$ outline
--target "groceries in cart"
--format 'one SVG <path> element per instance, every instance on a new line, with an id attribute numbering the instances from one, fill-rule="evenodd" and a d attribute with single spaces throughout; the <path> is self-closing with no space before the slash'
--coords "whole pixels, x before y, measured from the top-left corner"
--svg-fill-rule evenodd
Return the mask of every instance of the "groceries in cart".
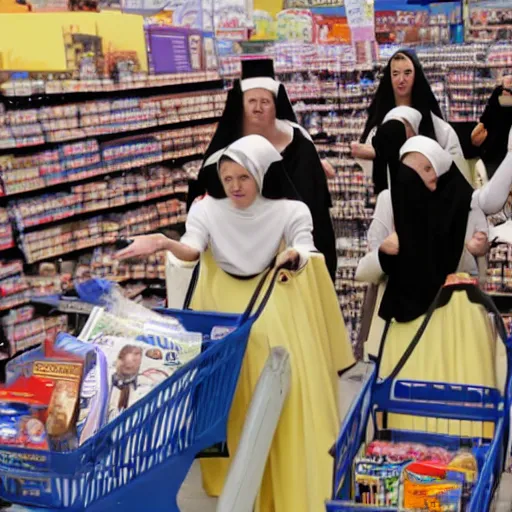
<path id="1" fill-rule="evenodd" d="M 89 293 L 101 298 L 102 307 L 95 307 L 78 339 L 66 333 L 59 334 L 54 342 L 47 342 L 12 359 L 6 366 L 6 383 L 0 387 L 0 444 L 41 450 L 64 451 L 73 450 L 95 435 L 99 430 L 147 394 L 155 387 L 200 354 L 204 347 L 204 341 L 219 339 L 232 332 L 230 328 L 214 326 L 209 334 L 187 331 L 175 317 L 156 313 L 124 298 L 117 287 L 96 281 L 87 283 Z"/>
<path id="2" fill-rule="evenodd" d="M 76 428 L 76 413 L 79 406 L 80 389 L 84 370 L 91 362 L 91 357 L 61 349 L 58 344 L 47 343 L 15 358 L 8 363 L 6 369 L 6 382 L 0 388 L 0 422 L 3 426 L 0 430 L 0 444 L 43 450 L 65 451 L 75 448 L 78 444 Z"/>
<path id="3" fill-rule="evenodd" d="M 477 457 L 473 454 L 472 450 L 464 445 L 470 446 L 470 440 L 461 440 L 460 450 L 452 451 L 440 446 L 428 446 L 424 444 L 409 442 L 394 442 L 376 440 L 362 446 L 359 456 L 354 459 L 353 476 L 353 502 L 360 504 L 387 507 L 398 507 L 402 510 L 414 510 L 448 512 L 461 512 L 470 499 L 473 486 L 477 479 L 478 471 Z"/>

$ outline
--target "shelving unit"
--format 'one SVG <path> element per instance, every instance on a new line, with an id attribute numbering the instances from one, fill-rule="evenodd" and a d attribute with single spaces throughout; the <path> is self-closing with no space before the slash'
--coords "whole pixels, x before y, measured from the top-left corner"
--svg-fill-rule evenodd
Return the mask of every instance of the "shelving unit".
<path id="1" fill-rule="evenodd" d="M 93 276 L 106 277 L 121 283 L 127 296 L 135 298 L 146 292 L 160 292 L 165 275 L 165 261 L 161 255 L 140 264 L 113 261 L 115 239 L 159 231 L 181 233 L 186 216 L 185 202 L 190 174 L 194 174 L 216 127 L 216 122 L 223 110 L 226 96 L 223 82 L 214 72 L 153 77 L 134 76 L 132 81 L 116 84 L 109 80 L 80 81 L 74 80 L 44 80 L 39 75 L 4 83 L 0 115 L 0 248 L 0 312 L 3 336 L 0 341 L 0 357 L 9 357 L 55 334 L 58 329 L 68 329 L 67 316 L 53 316 L 36 304 L 48 296 L 62 293 L 76 280 Z"/>

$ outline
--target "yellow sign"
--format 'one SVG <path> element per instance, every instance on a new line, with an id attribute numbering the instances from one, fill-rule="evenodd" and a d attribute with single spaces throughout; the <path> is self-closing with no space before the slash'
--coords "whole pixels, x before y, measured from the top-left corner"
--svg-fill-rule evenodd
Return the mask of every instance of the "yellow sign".
<path id="1" fill-rule="evenodd" d="M 77 27 L 75 32 L 100 37 L 104 54 L 114 51 L 135 51 L 142 71 L 147 70 L 147 59 L 142 16 L 124 14 L 113 10 L 99 13 L 87 13 L 81 12 L 33 14 L 0 14 L 0 56 L 3 70 L 16 71 L 67 71 L 67 65 L 64 41 L 64 32 L 71 26 Z"/>

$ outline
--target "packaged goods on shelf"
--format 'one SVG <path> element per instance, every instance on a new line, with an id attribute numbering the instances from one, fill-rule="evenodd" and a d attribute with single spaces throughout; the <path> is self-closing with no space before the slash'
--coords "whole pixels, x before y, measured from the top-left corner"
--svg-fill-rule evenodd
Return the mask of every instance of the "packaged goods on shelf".
<path id="1" fill-rule="evenodd" d="M 217 71 L 200 72 L 150 75 L 142 73 L 135 73 L 119 81 L 105 78 L 96 80 L 77 80 L 73 79 L 63 80 L 49 78 L 45 79 L 37 77 L 24 79 L 18 78 L 4 82 L 0 87 L 1 93 L 7 96 L 54 95 L 72 93 L 110 92 L 159 87 L 214 81 L 220 79 Z"/>
<path id="2" fill-rule="evenodd" d="M 4 194 L 9 195 L 42 189 L 48 186 L 88 179 L 105 174 L 157 163 L 174 158 L 180 158 L 202 153 L 215 129 L 215 123 L 181 129 L 168 130 L 141 137 L 103 143 L 100 147 L 95 139 L 71 144 L 64 144 L 56 150 L 38 152 L 28 156 L 5 155 L 0 157 L 0 173 L 2 180 Z"/>
<path id="3" fill-rule="evenodd" d="M 14 246 L 14 241 L 13 236 L 12 227 L 9 221 L 9 217 L 7 209 L 3 208 L 0 208 L 0 251 L 8 249 Z"/>
<path id="4" fill-rule="evenodd" d="M 92 101 L 68 105 L 24 110 L 8 110 L 3 117 L 4 124 L 1 129 L 3 143 L 1 147 L 5 149 L 11 147 L 24 147 L 42 144 L 46 142 L 62 142 L 67 140 L 121 133 L 165 125 L 217 117 L 221 115 L 226 97 L 226 91 L 218 91 L 198 92 L 186 95 L 179 94 L 156 96 L 149 98 L 133 98 Z"/>
<path id="5" fill-rule="evenodd" d="M 170 169 L 161 165 L 140 169 L 137 174 L 129 174 L 108 180 L 96 181 L 71 187 L 71 193 L 64 193 L 60 192 L 29 199 L 20 199 L 9 203 L 9 209 L 11 216 L 15 221 L 19 231 L 56 221 L 100 210 L 105 210 L 131 204 L 143 202 L 187 191 L 186 175 L 181 169 Z"/>
<path id="6" fill-rule="evenodd" d="M 21 247 L 28 263 L 51 259 L 78 250 L 95 247 L 103 244 L 114 243 L 118 237 L 127 237 L 155 231 L 168 226 L 184 222 L 186 215 L 186 205 L 175 198 L 149 207 L 141 207 L 122 214 L 108 214 L 83 221 L 74 222 L 32 232 L 21 235 Z"/>

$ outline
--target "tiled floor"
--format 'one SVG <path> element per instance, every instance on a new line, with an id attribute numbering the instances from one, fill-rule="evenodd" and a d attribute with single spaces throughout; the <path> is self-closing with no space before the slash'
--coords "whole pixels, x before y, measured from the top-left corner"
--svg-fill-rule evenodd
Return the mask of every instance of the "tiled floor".
<path id="1" fill-rule="evenodd" d="M 195 462 L 187 478 L 183 484 L 178 497 L 178 505 L 181 512 L 215 512 L 217 500 L 209 497 L 205 494 L 202 487 L 199 463 Z"/>

